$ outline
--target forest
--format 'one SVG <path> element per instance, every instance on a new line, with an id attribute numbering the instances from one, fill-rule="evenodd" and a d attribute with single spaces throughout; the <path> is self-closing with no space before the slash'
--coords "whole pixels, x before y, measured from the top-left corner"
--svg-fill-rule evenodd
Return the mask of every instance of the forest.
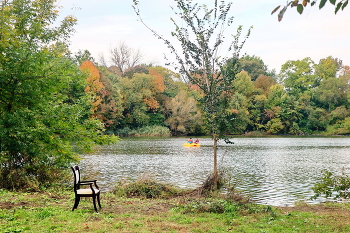
<path id="1" fill-rule="evenodd" d="M 238 72 L 232 84 L 232 92 L 227 110 L 231 125 L 226 130 L 227 135 L 256 135 L 277 134 L 304 135 L 315 134 L 338 135 L 350 134 L 349 100 L 349 86 L 350 70 L 349 66 L 343 65 L 340 59 L 329 56 L 322 59 L 317 63 L 307 57 L 301 60 L 289 60 L 283 64 L 278 75 L 274 70 L 270 70 L 260 57 L 255 55 L 245 55 L 240 58 L 240 64 Z M 113 133 L 119 135 L 138 135 L 142 136 L 159 135 L 203 135 L 207 133 L 202 117 L 201 107 L 196 100 L 203 94 L 196 86 L 184 82 L 180 75 L 164 67 L 141 64 L 123 68 L 116 60 L 111 66 L 100 65 L 89 62 L 90 66 L 83 66 L 90 70 L 97 69 L 94 83 L 99 83 L 99 89 L 94 89 L 99 99 L 94 114 L 107 127 L 107 133 Z M 89 52 L 85 50 L 85 57 L 89 57 Z M 124 44 L 117 48 L 128 47 Z"/>

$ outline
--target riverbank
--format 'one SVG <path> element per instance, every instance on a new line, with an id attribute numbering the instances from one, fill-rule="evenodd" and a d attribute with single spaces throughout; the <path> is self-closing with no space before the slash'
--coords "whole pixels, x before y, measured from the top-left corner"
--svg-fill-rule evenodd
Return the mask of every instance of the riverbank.
<path id="1" fill-rule="evenodd" d="M 0 232 L 153 232 L 267 232 L 350 232 L 350 204 L 346 203 L 340 204 L 330 203 L 313 205 L 299 204 L 294 207 L 273 207 L 248 203 L 241 204 L 231 203 L 221 199 L 208 199 L 185 196 L 163 199 L 149 199 L 118 197 L 112 193 L 101 193 L 101 200 L 102 208 L 98 214 L 94 212 L 91 199 L 82 200 L 77 210 L 71 211 L 74 200 L 74 195 L 72 191 L 48 191 L 40 193 L 11 192 L 0 189 Z"/>

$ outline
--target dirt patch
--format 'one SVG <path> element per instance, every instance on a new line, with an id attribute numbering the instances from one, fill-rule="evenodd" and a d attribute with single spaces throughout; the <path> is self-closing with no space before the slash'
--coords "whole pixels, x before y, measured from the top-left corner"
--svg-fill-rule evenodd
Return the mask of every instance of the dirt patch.
<path id="1" fill-rule="evenodd" d="M 21 206 L 21 207 L 26 206 L 26 207 L 30 206 L 30 204 L 26 202 L 13 203 L 9 202 L 0 202 L 0 209 L 10 209 Z"/>

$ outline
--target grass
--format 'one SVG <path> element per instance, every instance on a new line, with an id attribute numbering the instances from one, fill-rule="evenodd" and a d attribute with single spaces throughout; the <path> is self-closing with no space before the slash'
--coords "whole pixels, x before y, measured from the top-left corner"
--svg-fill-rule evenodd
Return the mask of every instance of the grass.
<path id="1" fill-rule="evenodd" d="M 184 195 L 165 198 L 160 198 L 120 197 L 112 192 L 101 194 L 102 209 L 98 213 L 94 212 L 91 199 L 83 199 L 77 210 L 71 211 L 74 200 L 74 193 L 69 190 L 51 190 L 41 193 L 12 192 L 0 189 L 0 232 L 109 232 L 160 232 L 204 232 L 292 232 L 350 232 L 350 204 L 346 203 L 339 204 L 333 203 L 314 205 L 300 204 L 294 207 L 273 207 L 249 203 L 236 203 L 225 199 L 215 198 L 202 198 Z"/>

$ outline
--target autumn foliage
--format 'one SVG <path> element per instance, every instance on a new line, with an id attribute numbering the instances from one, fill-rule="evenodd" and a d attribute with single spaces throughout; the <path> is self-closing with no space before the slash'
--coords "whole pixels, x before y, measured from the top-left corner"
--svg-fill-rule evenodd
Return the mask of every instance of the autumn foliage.
<path id="1" fill-rule="evenodd" d="M 152 78 L 150 85 L 150 90 L 152 94 L 153 95 L 147 96 L 145 96 L 145 98 L 143 100 L 147 106 L 149 110 L 154 111 L 156 111 L 159 107 L 159 103 L 156 98 L 157 95 L 164 92 L 165 88 L 164 81 L 164 77 L 154 68 L 149 68 L 150 72 L 149 73 Z"/>
<path id="2" fill-rule="evenodd" d="M 102 84 L 99 72 L 99 71 L 95 65 L 90 61 L 86 60 L 80 65 L 80 69 L 88 74 L 87 79 L 87 85 L 85 89 L 85 91 L 93 96 L 92 105 L 92 112 L 95 113 L 102 101 L 102 99 L 98 94 L 104 87 L 103 82 Z"/>

